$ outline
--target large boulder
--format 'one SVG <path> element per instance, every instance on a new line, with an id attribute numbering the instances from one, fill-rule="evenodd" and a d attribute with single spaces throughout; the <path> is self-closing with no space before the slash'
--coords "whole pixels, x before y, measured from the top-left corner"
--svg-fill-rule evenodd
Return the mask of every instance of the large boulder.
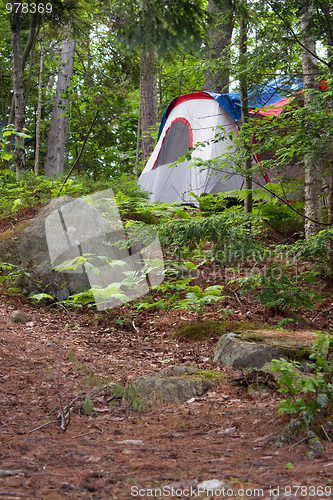
<path id="1" fill-rule="evenodd" d="M 238 370 L 250 368 L 261 368 L 273 359 L 283 358 L 288 360 L 295 359 L 305 364 L 309 354 L 311 345 L 318 336 L 312 332 L 291 332 L 276 330 L 256 330 L 258 331 L 246 332 L 240 334 L 230 333 L 222 336 L 219 341 L 216 348 L 214 358 L 214 364 L 220 366 L 227 366 L 233 369 Z"/>
<path id="2" fill-rule="evenodd" d="M 202 371 L 196 368 L 184 365 L 168 367 L 162 370 L 154 376 L 142 376 L 135 379 L 133 383 L 139 395 L 145 399 L 159 399 L 174 403 L 187 401 L 194 397 L 199 397 L 203 395 L 217 383 L 221 381 L 222 376 L 219 372 L 209 371 Z"/>
<path id="3" fill-rule="evenodd" d="M 0 258 L 2 262 L 7 262 L 13 264 L 26 271 L 19 279 L 18 284 L 26 293 L 32 294 L 42 292 L 48 293 L 58 300 L 63 300 L 73 293 L 87 289 L 89 284 L 86 276 L 82 273 L 66 273 L 66 275 L 54 271 L 50 258 L 46 237 L 45 224 L 46 219 L 74 199 L 66 196 L 59 198 L 53 199 L 43 207 L 35 218 L 18 223 L 14 228 L 8 230 L 0 235 Z"/>
<path id="4" fill-rule="evenodd" d="M 28 293 L 45 292 L 58 300 L 62 300 L 75 293 L 81 292 L 91 288 L 97 308 L 102 309 L 112 307 L 144 295 L 149 290 L 143 263 L 149 268 L 147 276 L 152 287 L 160 284 L 164 279 L 162 254 L 156 230 L 148 226 L 143 227 L 130 226 L 125 231 L 112 190 L 108 189 L 77 199 L 66 197 L 55 199 L 48 203 L 35 218 L 20 224 L 0 236 L 0 258 L 27 270 L 20 284 Z"/>

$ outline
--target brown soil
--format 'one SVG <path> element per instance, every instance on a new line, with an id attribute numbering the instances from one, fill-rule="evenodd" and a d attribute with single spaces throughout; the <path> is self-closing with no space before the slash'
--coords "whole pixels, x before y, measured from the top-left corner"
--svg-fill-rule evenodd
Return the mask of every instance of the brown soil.
<path id="1" fill-rule="evenodd" d="M 153 374 L 171 364 L 194 363 L 202 369 L 213 369 L 212 358 L 217 338 L 194 342 L 180 342 L 173 337 L 173 329 L 182 322 L 195 319 L 221 320 L 221 315 L 213 305 L 203 317 L 184 311 L 137 313 L 129 308 L 118 308 L 105 313 L 75 312 L 52 308 L 33 308 L 27 300 L 8 295 L 8 291 L 4 286 L 0 291 L 0 400 L 1 404 L 0 423 L 1 434 L 0 461 L 0 498 L 44 499 L 52 500 L 65 499 L 196 498 L 196 485 L 205 480 L 219 479 L 227 488 L 214 498 L 282 499 L 333 498 L 333 443 L 324 439 L 325 453 L 310 459 L 311 450 L 301 436 L 278 448 L 273 444 L 287 421 L 277 413 L 280 394 L 270 389 L 250 396 L 245 387 L 232 386 L 230 382 L 237 374 L 229 369 L 220 369 L 225 379 L 204 396 L 180 405 L 153 403 L 145 406 L 139 411 L 134 409 L 140 402 L 135 394 L 125 398 L 111 396 L 110 382 L 128 386 L 136 376 Z M 270 317 L 266 310 L 225 287 L 227 298 L 222 307 L 234 309 L 233 319 L 276 326 L 279 316 Z M 301 312 L 293 325 L 295 336 L 301 336 L 304 331 L 333 328 L 332 297 L 328 293 L 320 309 L 305 314 Z M 35 207 L 12 219 L 0 220 L 0 232 L 7 230 L 22 219 L 33 217 L 39 208 Z M 31 320 L 24 324 L 12 323 L 10 313 L 19 308 Z M 85 415 L 84 402 L 88 396 L 94 407 L 91 414 Z M 209 280 L 202 277 L 198 284 L 206 287 Z M 66 413 L 67 405 L 71 407 L 70 416 Z M 220 284 L 226 284 L 222 275 Z"/>
<path id="2" fill-rule="evenodd" d="M 180 405 L 165 405 L 162 409 L 158 401 L 138 412 L 132 408 L 137 403 L 135 394 L 131 400 L 112 397 L 106 384 L 111 381 L 124 385 L 136 376 L 156 373 L 166 365 L 193 362 L 203 369 L 214 369 L 211 359 L 217 340 L 213 338 L 203 342 L 177 342 L 172 335 L 173 328 L 182 321 L 195 318 L 195 314 L 182 311 L 136 314 L 125 308 L 103 313 L 80 313 L 50 308 L 33 308 L 25 301 L 9 297 L 3 288 L 0 309 L 0 375 L 1 399 L 0 498 L 69 499 L 96 499 L 169 498 L 174 487 L 174 498 L 189 498 L 191 485 L 194 499 L 197 484 L 205 480 L 219 479 L 235 491 L 234 498 L 332 498 L 333 442 L 324 441 L 325 453 L 310 459 L 306 441 L 296 440 L 279 448 L 274 447 L 271 438 L 278 435 L 285 422 L 278 414 L 279 394 L 270 389 L 254 396 L 247 395 L 246 388 L 230 386 L 230 380 L 236 373 L 222 368 L 223 382 L 204 396 Z M 13 323 L 8 315 L 17 308 L 29 316 L 30 321 L 24 324 Z M 95 408 L 90 415 L 84 415 L 84 401 L 88 395 Z M 61 417 L 62 410 L 70 401 L 72 409 L 70 419 Z M 230 498 L 231 489 L 222 493 L 214 498 Z M 248 490 L 243 497 L 237 492 L 242 489 Z M 158 493 L 164 487 L 164 496 Z M 275 496 L 269 489 L 275 488 Z M 87 385 L 94 380 L 95 386 Z"/>
<path id="3" fill-rule="evenodd" d="M 8 230 L 15 227 L 19 222 L 26 220 L 31 219 L 36 216 L 44 204 L 40 203 L 38 204 L 27 208 L 10 217 L 0 218 L 0 234 Z"/>

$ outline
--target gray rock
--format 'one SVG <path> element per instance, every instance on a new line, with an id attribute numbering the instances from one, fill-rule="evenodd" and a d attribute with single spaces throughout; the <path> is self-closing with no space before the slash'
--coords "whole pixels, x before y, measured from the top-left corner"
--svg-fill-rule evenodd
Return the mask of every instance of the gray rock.
<path id="1" fill-rule="evenodd" d="M 120 260 L 132 270 L 136 270 L 137 261 L 129 258 L 126 238 L 112 193 L 102 192 L 93 195 L 88 199 L 73 199 L 68 196 L 51 200 L 39 213 L 35 218 L 21 223 L 14 228 L 0 235 L 0 260 L 14 264 L 25 271 L 16 285 L 29 294 L 44 292 L 58 300 L 62 300 L 73 294 L 83 292 L 94 286 L 103 289 L 111 284 L 121 281 L 124 277 L 123 272 L 115 266 L 111 266 L 102 258 Z M 79 255 L 89 255 L 89 261 L 94 267 L 84 267 L 80 265 L 75 268 L 65 268 L 55 271 L 55 267 L 81 256 Z M 107 308 L 123 302 L 118 298 L 114 298 L 111 291 Z M 107 301 L 103 295 L 102 301 Z"/>
<path id="2" fill-rule="evenodd" d="M 169 377 L 163 378 L 151 376 L 142 376 L 135 379 L 133 383 L 139 395 L 145 399 L 157 399 L 161 398 L 165 401 L 174 402 L 185 402 L 196 396 L 201 396 L 215 385 L 210 381 L 199 379 L 180 377 Z"/>
<path id="3" fill-rule="evenodd" d="M 298 359 L 302 361 L 304 368 L 306 368 L 306 361 L 301 359 L 307 357 L 310 353 L 309 348 L 317 337 L 316 333 L 310 332 L 301 332 L 295 336 L 295 332 L 279 331 L 268 331 L 260 330 L 252 332 L 244 332 L 240 334 L 231 333 L 223 335 L 220 339 L 216 347 L 214 358 L 214 364 L 221 366 L 228 366 L 234 369 L 261 368 L 272 360 L 281 358 L 288 359 Z"/>
<path id="4" fill-rule="evenodd" d="M 69 196 L 54 199 L 47 203 L 41 210 L 35 218 L 18 224 L 12 229 L 5 232 L 0 235 L 0 257 L 2 261 L 11 263 L 28 272 L 19 278 L 17 284 L 22 290 L 30 294 L 45 292 L 51 295 L 58 300 L 62 300 L 66 298 L 71 294 L 87 289 L 88 281 L 84 274 L 70 274 L 58 273 L 54 271 L 50 258 L 47 244 L 45 228 L 45 221 L 52 213 L 73 200 Z"/>
<path id="5" fill-rule="evenodd" d="M 161 370 L 156 376 L 158 377 L 162 377 L 181 376 L 183 375 L 196 373 L 199 369 L 197 368 L 183 364 L 184 365 L 179 365 L 169 366 Z"/>
<path id="6" fill-rule="evenodd" d="M 15 310 L 17 311 L 13 311 L 10 315 L 10 318 L 13 322 L 18 323 L 26 323 L 30 321 L 30 318 L 20 311 L 19 310 Z"/>
<path id="7" fill-rule="evenodd" d="M 325 452 L 325 447 L 312 429 L 308 429 L 304 438 L 305 431 L 308 425 L 309 415 L 305 412 L 303 412 L 296 417 L 291 419 L 278 436 L 273 441 L 273 447 L 278 448 L 286 444 L 293 443 L 295 446 L 299 442 L 304 442 L 308 448 L 307 454 L 309 458 L 315 458 L 324 454 Z"/>
<path id="8" fill-rule="evenodd" d="M 133 383 L 139 395 L 145 399 L 153 399 L 174 402 L 185 402 L 196 396 L 201 396 L 215 385 L 214 381 L 206 379 L 200 376 L 200 372 L 197 368 L 185 365 L 173 366 L 164 368 L 160 372 L 153 376 L 142 376 L 135 379 Z M 198 378 L 194 377 L 198 371 Z"/>
<path id="9" fill-rule="evenodd" d="M 276 347 L 265 345 L 265 344 L 243 341 L 240 336 L 233 333 L 230 333 L 222 336 L 217 345 L 214 357 L 214 364 L 220 366 L 228 366 L 234 369 L 244 369 L 253 367 L 260 368 L 273 359 L 283 357 L 283 351 Z"/>
<path id="10" fill-rule="evenodd" d="M 325 448 L 319 438 L 314 432 L 310 430 L 307 434 L 308 439 L 307 444 L 310 450 L 308 454 L 309 458 L 316 458 L 325 454 Z"/>

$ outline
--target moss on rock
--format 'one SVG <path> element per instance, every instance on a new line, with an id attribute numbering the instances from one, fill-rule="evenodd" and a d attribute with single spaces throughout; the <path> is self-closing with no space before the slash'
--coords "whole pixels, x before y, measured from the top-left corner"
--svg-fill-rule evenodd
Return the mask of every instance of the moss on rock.
<path id="1" fill-rule="evenodd" d="M 240 333 L 251 329 L 255 329 L 255 325 L 253 323 L 245 321 L 229 320 L 223 321 L 201 321 L 190 323 L 181 323 L 174 332 L 174 336 L 177 340 L 184 341 L 203 341 L 212 338 L 218 338 L 222 335 L 227 333 L 234 332 Z"/>

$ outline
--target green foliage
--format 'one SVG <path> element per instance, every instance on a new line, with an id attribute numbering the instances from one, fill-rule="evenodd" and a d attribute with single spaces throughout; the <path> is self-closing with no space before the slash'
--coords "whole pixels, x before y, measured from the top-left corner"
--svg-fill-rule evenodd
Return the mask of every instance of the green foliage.
<path id="1" fill-rule="evenodd" d="M 259 229 L 258 224 L 258 218 L 250 214 L 239 213 L 236 211 L 228 211 L 221 214 L 208 217 L 199 216 L 188 220 L 172 220 L 160 225 L 158 231 L 161 241 L 165 245 L 174 250 L 187 248 L 192 249 L 207 241 L 213 243 L 213 250 L 212 255 L 223 259 L 227 261 L 233 260 L 237 260 L 237 256 L 242 258 L 263 250 L 263 246 L 259 241 L 255 239 L 255 232 Z"/>
<path id="2" fill-rule="evenodd" d="M 83 409 L 85 415 L 91 415 L 93 413 L 94 407 L 93 403 L 90 398 L 87 397 L 84 402 Z"/>
<path id="3" fill-rule="evenodd" d="M 196 199 L 199 204 L 200 209 L 206 212 L 212 213 L 216 213 L 221 212 L 227 208 L 232 205 L 237 205 L 238 201 L 237 198 L 224 193 L 214 194 L 207 194 L 198 196 L 192 192 L 188 193 Z"/>
<path id="4" fill-rule="evenodd" d="M 104 380 L 100 378 L 95 374 L 94 370 L 89 370 L 86 374 L 84 378 L 84 384 L 92 387 L 103 386 L 105 382 L 104 381 Z"/>
<path id="5" fill-rule="evenodd" d="M 281 232 L 288 233 L 293 233 L 297 231 L 303 231 L 304 225 L 304 218 L 302 215 L 304 211 L 304 204 L 301 202 L 294 203 L 292 207 L 288 204 L 283 204 L 275 199 L 265 203 L 256 203 L 253 212 L 266 222 Z"/>
<path id="6" fill-rule="evenodd" d="M 122 273 L 119 277 L 120 281 L 111 283 L 107 286 L 103 288 L 96 285 L 89 289 L 79 293 L 69 296 L 67 299 L 60 302 L 67 307 L 82 307 L 84 304 L 91 308 L 97 302 L 100 306 L 104 305 L 109 308 L 110 300 L 115 300 L 124 304 L 131 300 L 131 290 L 146 284 L 145 274 L 149 272 L 159 270 L 160 263 L 158 259 L 152 259 L 150 264 L 143 267 L 142 272 L 129 269 L 128 265 L 124 260 L 114 259 L 103 256 L 87 253 L 61 263 L 54 268 L 58 272 L 74 270 L 75 272 L 81 265 L 85 272 L 91 271 L 97 276 L 99 276 L 101 263 L 117 269 Z M 47 294 L 38 294 L 31 297 L 33 299 L 38 301 L 50 298 L 53 298 Z"/>
<path id="7" fill-rule="evenodd" d="M 176 53 L 178 49 L 186 50 L 188 53 L 200 49 L 203 40 L 205 36 L 206 19 L 208 14 L 204 3 L 199 0 L 180 0 L 176 3 L 165 1 L 152 1 L 148 3 L 141 3 L 136 0 L 121 3 L 122 8 L 118 10 L 120 19 L 122 24 L 121 34 L 126 43 L 132 48 L 141 47 L 148 52 L 152 47 L 160 53 L 164 55 L 172 50 Z"/>
<path id="8" fill-rule="evenodd" d="M 18 266 L 11 264 L 12 263 L 1 262 L 0 265 L 0 283 L 12 284 L 16 284 L 19 279 L 24 276 L 28 276 L 29 277 L 30 275 L 27 269 L 22 269 Z"/>
<path id="9" fill-rule="evenodd" d="M 189 311 L 193 311 L 201 314 L 206 306 L 214 302 L 224 299 L 225 297 L 221 296 L 221 292 L 224 287 L 220 285 L 208 286 L 204 291 L 198 286 L 188 287 L 188 291 L 186 294 L 186 298 L 176 302 L 175 308 L 180 309 L 184 308 Z"/>
<path id="10" fill-rule="evenodd" d="M 40 294 L 35 294 L 30 296 L 30 299 L 38 303 L 43 302 L 54 301 L 54 298 L 50 295 L 46 293 L 38 293 Z"/>
<path id="11" fill-rule="evenodd" d="M 333 369 L 330 357 L 330 351 L 332 347 L 333 335 L 329 334 L 319 334 L 311 349 L 310 359 L 312 360 L 309 367 L 311 374 L 307 374 L 300 371 L 301 366 L 299 362 L 295 361 L 289 362 L 284 359 L 277 360 L 273 360 L 273 369 L 280 372 L 278 382 L 280 387 L 279 391 L 283 393 L 287 393 L 292 396 L 281 401 L 279 405 L 280 406 L 279 413 L 286 413 L 299 415 L 304 417 L 307 426 L 316 415 L 326 409 L 331 402 L 332 398 L 333 382 L 332 375 Z"/>
<path id="12" fill-rule="evenodd" d="M 327 229 L 320 231 L 316 236 L 311 236 L 305 240 L 301 239 L 297 241 L 292 245 L 287 246 L 283 245 L 277 247 L 277 251 L 284 251 L 288 249 L 290 253 L 293 252 L 296 259 L 306 259 L 310 260 L 315 261 L 322 264 L 326 267 L 328 265 L 327 254 L 329 246 L 333 239 L 333 229 Z"/>
<path id="13" fill-rule="evenodd" d="M 254 292 L 254 296 L 259 299 L 261 303 L 269 309 L 273 308 L 283 312 L 296 309 L 300 307 L 305 307 L 310 308 L 314 307 L 314 301 L 319 299 L 320 295 L 310 289 L 304 290 L 302 281 L 297 281 L 296 277 L 289 274 L 286 266 L 279 266 L 274 263 L 270 263 L 264 273 L 254 273 L 247 277 L 234 280 L 238 282 L 242 294 Z M 308 275 L 305 275 L 305 280 L 308 280 Z"/>
<path id="14" fill-rule="evenodd" d="M 206 306 L 214 302 L 221 300 L 226 297 L 221 296 L 221 292 L 224 286 L 217 285 L 211 286 L 203 290 L 198 286 L 190 286 L 191 277 L 190 279 L 181 280 L 174 282 L 166 282 L 156 288 L 157 291 L 165 292 L 167 299 L 163 298 L 157 301 L 153 302 L 150 301 L 142 302 L 136 306 L 137 310 L 144 309 L 162 309 L 166 310 L 175 309 L 185 309 L 189 311 L 193 311 L 201 314 Z M 180 294 L 185 294 L 185 298 L 181 299 L 179 298 Z"/>
<path id="15" fill-rule="evenodd" d="M 111 386 L 111 397 L 113 396 L 117 398 L 121 398 L 128 402 L 131 406 L 134 411 L 142 411 L 146 408 L 147 404 L 143 398 L 139 396 L 138 392 L 134 384 L 128 383 L 125 387 L 115 384 Z"/>
<path id="16" fill-rule="evenodd" d="M 9 150 L 8 149 L 8 144 L 6 140 L 6 137 L 10 137 L 13 131 L 13 127 L 11 126 L 6 126 L 8 127 L 4 127 L 1 131 L 0 142 L 0 165 L 3 166 L 4 161 L 8 161 L 12 159 L 13 157 L 13 153 Z M 2 175 L 9 173 L 11 172 L 7 169 L 3 169 L 2 171 Z"/>

